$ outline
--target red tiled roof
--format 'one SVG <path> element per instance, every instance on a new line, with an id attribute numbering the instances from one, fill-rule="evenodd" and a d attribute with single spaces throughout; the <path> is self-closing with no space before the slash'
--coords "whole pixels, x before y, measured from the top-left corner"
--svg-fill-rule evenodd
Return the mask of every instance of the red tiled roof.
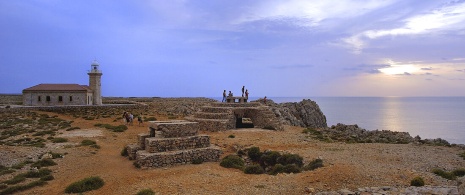
<path id="1" fill-rule="evenodd" d="M 23 92 L 26 91 L 91 91 L 91 90 L 88 86 L 84 85 L 74 84 L 39 84 L 32 87 L 24 89 Z"/>

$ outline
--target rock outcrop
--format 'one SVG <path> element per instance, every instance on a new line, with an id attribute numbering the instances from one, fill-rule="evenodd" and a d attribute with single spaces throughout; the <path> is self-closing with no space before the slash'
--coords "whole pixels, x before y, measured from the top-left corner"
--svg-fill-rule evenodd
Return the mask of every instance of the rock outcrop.
<path id="1" fill-rule="evenodd" d="M 272 108 L 272 110 L 282 123 L 286 125 L 305 127 L 319 128 L 323 128 L 327 127 L 326 117 L 321 110 L 316 102 L 309 99 L 304 99 L 299 103 L 293 102 L 276 104 L 271 100 L 267 100 L 266 104 Z M 265 104 L 264 99 L 260 99 L 256 101 Z"/>

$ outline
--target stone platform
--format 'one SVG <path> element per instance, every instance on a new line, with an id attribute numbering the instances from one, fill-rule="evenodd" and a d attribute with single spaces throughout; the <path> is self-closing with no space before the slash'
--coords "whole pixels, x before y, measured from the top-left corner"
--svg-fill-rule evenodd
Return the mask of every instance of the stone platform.
<path id="1" fill-rule="evenodd" d="M 283 125 L 280 123 L 278 118 L 271 109 L 271 108 L 260 103 L 256 102 L 232 103 L 215 102 L 207 106 L 201 107 L 200 111 L 196 113 L 191 117 L 186 117 L 187 120 L 192 121 L 199 123 L 199 127 L 201 130 L 212 131 L 212 132 L 229 130 L 238 128 L 238 120 L 241 120 L 243 118 L 250 118 L 252 122 L 254 127 L 258 128 L 262 128 L 278 130 L 283 130 Z"/>
<path id="2" fill-rule="evenodd" d="M 149 131 L 150 132 L 138 135 L 138 143 L 127 145 L 126 148 L 130 160 L 135 160 L 134 164 L 139 167 L 161 167 L 192 163 L 194 161 L 210 162 L 211 161 L 219 161 L 222 151 L 219 147 L 211 146 L 210 143 L 210 139 L 208 135 L 198 135 L 199 123 L 180 120 L 176 120 L 174 121 L 153 121 L 149 122 Z"/>

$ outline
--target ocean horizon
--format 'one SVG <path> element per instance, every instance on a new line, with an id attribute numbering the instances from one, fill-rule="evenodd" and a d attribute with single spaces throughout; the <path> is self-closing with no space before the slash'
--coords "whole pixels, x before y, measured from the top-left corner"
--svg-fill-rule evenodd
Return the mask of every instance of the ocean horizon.
<path id="1" fill-rule="evenodd" d="M 423 139 L 430 139 L 441 138 L 446 140 L 450 143 L 461 144 L 465 144 L 465 97 L 267 97 L 277 103 L 292 102 L 299 102 L 306 98 L 316 102 L 326 117 L 328 126 L 335 125 L 339 123 L 350 125 L 351 124 L 357 124 L 358 126 L 367 130 L 385 130 L 407 132 L 413 137 L 418 135 Z M 251 101 L 264 97 L 250 97 Z M 222 97 L 214 98 L 215 99 L 221 101 Z"/>

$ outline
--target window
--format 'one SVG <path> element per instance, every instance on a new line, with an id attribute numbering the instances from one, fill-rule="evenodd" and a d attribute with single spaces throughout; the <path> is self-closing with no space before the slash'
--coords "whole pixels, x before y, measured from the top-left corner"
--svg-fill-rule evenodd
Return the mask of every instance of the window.
<path id="1" fill-rule="evenodd" d="M 46 101 L 49 102 L 51 101 L 50 96 L 46 96 Z"/>
<path id="2" fill-rule="evenodd" d="M 69 96 L 69 101 L 72 102 L 73 101 L 73 97 L 71 96 Z"/>
<path id="3" fill-rule="evenodd" d="M 58 96 L 58 101 L 61 102 L 63 101 L 63 96 Z"/>
<path id="4" fill-rule="evenodd" d="M 40 103 L 41 99 L 41 96 L 38 96 L 38 100 Z"/>

